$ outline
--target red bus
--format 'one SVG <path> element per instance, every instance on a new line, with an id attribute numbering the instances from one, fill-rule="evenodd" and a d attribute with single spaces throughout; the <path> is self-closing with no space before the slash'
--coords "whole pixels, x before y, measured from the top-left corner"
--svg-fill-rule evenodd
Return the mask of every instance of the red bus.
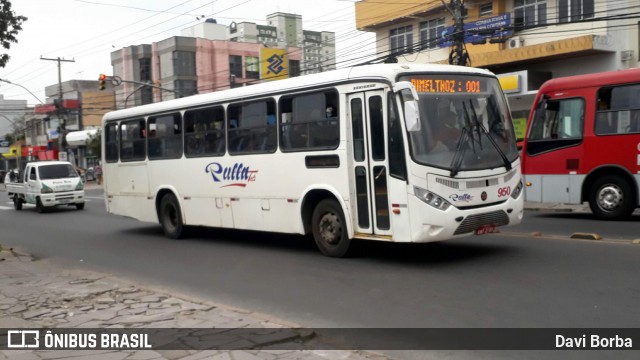
<path id="1" fill-rule="evenodd" d="M 581 204 L 588 201 L 593 213 L 597 218 L 611 220 L 628 218 L 640 203 L 640 68 L 552 79 L 544 83 L 539 90 L 528 120 L 527 132 L 522 151 L 522 171 L 525 177 L 525 201 Z"/>

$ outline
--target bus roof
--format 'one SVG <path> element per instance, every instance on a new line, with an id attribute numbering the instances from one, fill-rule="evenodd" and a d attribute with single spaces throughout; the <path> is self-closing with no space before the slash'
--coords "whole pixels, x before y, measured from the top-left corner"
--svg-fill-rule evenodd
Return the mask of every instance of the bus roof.
<path id="1" fill-rule="evenodd" d="M 557 78 L 546 81 L 539 89 L 539 93 L 545 93 L 570 89 L 590 87 L 595 87 L 636 82 L 640 82 L 640 68 L 632 68 L 634 69 L 629 69 L 597 73 L 564 77 Z"/>
<path id="2" fill-rule="evenodd" d="M 424 72 L 445 73 L 463 73 L 494 76 L 487 70 L 460 66 L 433 64 L 377 64 L 352 67 L 275 81 L 271 81 L 249 86 L 190 96 L 183 98 L 129 108 L 110 112 L 105 115 L 103 121 L 114 119 L 142 116 L 151 112 L 155 113 L 231 100 L 272 94 L 287 89 L 294 90 L 333 84 L 350 80 L 362 79 L 363 81 L 376 79 L 391 82 L 395 81 L 397 76 L 402 73 Z"/>

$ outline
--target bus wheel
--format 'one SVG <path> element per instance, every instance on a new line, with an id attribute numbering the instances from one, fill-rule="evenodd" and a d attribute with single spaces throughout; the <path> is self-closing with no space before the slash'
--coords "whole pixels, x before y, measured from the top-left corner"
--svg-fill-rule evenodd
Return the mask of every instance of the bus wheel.
<path id="1" fill-rule="evenodd" d="M 13 199 L 14 207 L 15 210 L 22 210 L 22 205 L 23 207 L 22 200 L 17 196 L 16 195 Z"/>
<path id="2" fill-rule="evenodd" d="M 341 207 L 339 203 L 332 199 L 325 199 L 320 202 L 314 210 L 312 217 L 312 228 L 313 236 L 317 246 L 323 255 L 333 257 L 342 257 L 346 255 L 350 245 L 345 218 Z"/>
<path id="3" fill-rule="evenodd" d="M 629 183 L 620 177 L 613 175 L 608 175 L 597 179 L 593 185 L 589 197 L 589 203 L 591 210 L 596 217 L 603 220 L 620 220 L 626 218 L 631 215 L 635 208 L 635 202 L 632 198 L 633 191 Z"/>
<path id="4" fill-rule="evenodd" d="M 45 211 L 45 209 L 42 203 L 40 197 L 36 198 L 36 211 L 39 213 L 44 213 Z"/>
<path id="5" fill-rule="evenodd" d="M 162 199 L 160 205 L 158 216 L 160 220 L 160 223 L 166 236 L 173 239 L 179 239 L 182 235 L 184 226 L 181 215 L 180 207 L 176 198 L 173 194 L 166 194 Z"/>

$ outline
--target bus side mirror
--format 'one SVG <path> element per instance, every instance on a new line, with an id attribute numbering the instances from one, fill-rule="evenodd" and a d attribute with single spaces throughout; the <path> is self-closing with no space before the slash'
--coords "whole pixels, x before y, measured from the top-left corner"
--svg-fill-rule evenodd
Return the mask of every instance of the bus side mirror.
<path id="1" fill-rule="evenodd" d="M 404 114 L 407 131 L 412 132 L 416 132 L 420 131 L 419 111 L 418 106 L 416 101 L 408 101 L 404 103 Z"/>
<path id="2" fill-rule="evenodd" d="M 399 81 L 394 85 L 393 90 L 396 93 L 404 92 L 405 96 L 401 97 L 404 99 L 404 114 L 407 131 L 412 132 L 420 131 L 420 119 L 418 103 L 419 99 L 418 93 L 412 83 L 408 81 Z M 407 92 L 411 94 L 408 96 Z"/>

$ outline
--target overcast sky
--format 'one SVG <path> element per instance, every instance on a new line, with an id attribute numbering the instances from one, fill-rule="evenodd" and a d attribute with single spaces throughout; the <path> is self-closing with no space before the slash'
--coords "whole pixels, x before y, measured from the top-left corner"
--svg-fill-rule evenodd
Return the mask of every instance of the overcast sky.
<path id="1" fill-rule="evenodd" d="M 40 58 L 61 58 L 75 62 L 64 62 L 62 66 L 62 81 L 77 79 L 88 80 L 97 80 L 99 73 L 111 74 L 110 53 L 127 46 L 149 43 L 180 35 L 180 30 L 194 25 L 209 17 L 215 18 L 219 23 L 227 25 L 233 21 L 239 22 L 246 21 L 264 25 L 266 16 L 274 12 L 285 12 L 302 15 L 304 30 L 323 30 L 336 32 L 337 61 L 374 54 L 374 34 L 355 32 L 354 3 L 350 0 L 165 0 L 160 1 L 144 0 L 11 0 L 13 9 L 16 14 L 28 17 L 17 37 L 19 42 L 12 45 L 8 53 L 11 57 L 6 67 L 0 69 L 0 78 L 19 84 L 31 91 L 41 100 L 45 101 L 44 87 L 58 83 L 57 62 L 41 60 Z M 12 100 L 26 100 L 31 105 L 39 103 L 36 98 L 20 87 L 0 82 L 0 95 Z M 5 133 L 6 123 L 0 116 L 0 136 Z M 339 67 L 347 63 L 337 63 Z"/>

